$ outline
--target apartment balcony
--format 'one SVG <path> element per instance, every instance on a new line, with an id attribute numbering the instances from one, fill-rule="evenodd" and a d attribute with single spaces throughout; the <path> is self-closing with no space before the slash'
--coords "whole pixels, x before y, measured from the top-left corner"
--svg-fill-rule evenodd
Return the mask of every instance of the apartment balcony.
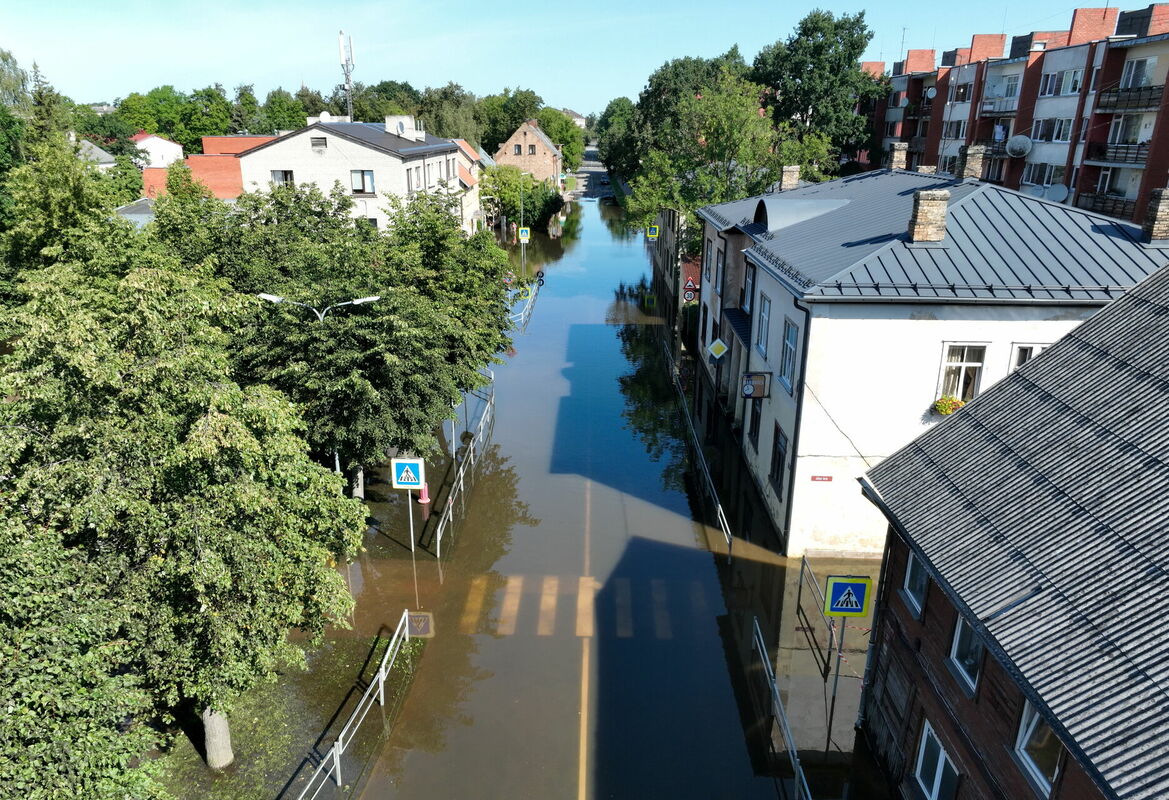
<path id="1" fill-rule="evenodd" d="M 980 139 L 974 143 L 985 148 L 985 157 L 998 158 L 1006 158 L 1007 154 L 1005 148 L 1006 144 L 1006 140 Z"/>
<path id="2" fill-rule="evenodd" d="M 906 107 L 905 116 L 907 119 L 928 117 L 932 114 L 933 100 L 924 100 L 918 103 L 912 103 Z"/>
<path id="3" fill-rule="evenodd" d="M 1017 97 L 987 98 L 982 101 L 980 108 L 980 116 L 986 117 L 1001 116 L 1007 117 L 1012 116 L 1017 112 L 1018 108 L 1019 98 Z"/>
<path id="4" fill-rule="evenodd" d="M 1109 89 L 1099 92 L 1096 111 L 1106 113 L 1111 113 L 1121 111 L 1154 111 L 1160 108 L 1164 87 L 1163 85 L 1138 87 Z"/>
<path id="5" fill-rule="evenodd" d="M 1146 163 L 1149 153 L 1149 144 L 1127 144 L 1092 142 L 1087 146 L 1086 161 L 1113 164 L 1138 165 L 1142 166 Z"/>
<path id="6" fill-rule="evenodd" d="M 1080 208 L 1131 221 L 1135 213 L 1137 201 L 1105 194 L 1091 194 L 1081 193 L 1076 198 L 1075 205 Z"/>

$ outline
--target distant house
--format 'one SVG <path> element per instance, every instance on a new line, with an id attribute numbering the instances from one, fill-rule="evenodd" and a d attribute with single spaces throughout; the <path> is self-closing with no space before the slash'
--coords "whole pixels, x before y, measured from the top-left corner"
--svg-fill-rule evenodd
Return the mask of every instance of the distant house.
<path id="1" fill-rule="evenodd" d="M 143 228 L 154 219 L 154 200 L 150 198 L 142 198 L 134 202 L 115 209 L 115 213 L 134 224 L 136 228 Z"/>
<path id="2" fill-rule="evenodd" d="M 76 141 L 78 158 L 93 163 L 99 171 L 105 172 L 113 168 L 116 163 L 115 157 L 86 139 L 80 139 Z"/>
<path id="3" fill-rule="evenodd" d="M 155 134 L 150 134 L 141 130 L 129 139 L 134 143 L 143 155 L 140 160 L 144 166 L 164 168 L 183 158 L 183 149 L 181 145 L 166 138 Z"/>
<path id="4" fill-rule="evenodd" d="M 530 174 L 538 181 L 550 181 L 558 187 L 563 167 L 563 157 L 559 149 L 539 126 L 538 122 L 534 119 L 523 122 L 500 147 L 494 157 L 496 164 L 514 166 Z"/>
<path id="5" fill-rule="evenodd" d="M 699 424 L 712 431 L 719 420 L 735 440 L 784 540 L 786 553 L 880 554 L 884 546 L 886 522 L 853 488 L 854 480 L 943 418 L 932 407 L 944 395 L 967 402 L 1169 261 L 1169 202 L 1147 229 L 986 183 L 902 170 L 884 170 L 701 208 L 703 269 L 699 306 Z M 727 350 L 718 357 L 706 350 L 718 339 Z"/>
<path id="6" fill-rule="evenodd" d="M 244 191 L 238 154 L 260 145 L 275 140 L 275 136 L 228 135 L 202 137 L 203 154 L 187 155 L 185 162 L 194 180 L 206 186 L 216 198 L 226 200 L 237 198 Z M 152 198 L 165 193 L 167 169 L 160 167 L 148 167 L 143 170 L 144 194 Z"/>
<path id="7" fill-rule="evenodd" d="M 865 493 L 888 519 L 889 533 L 866 679 L 862 727 L 873 753 L 911 798 L 1054 798 L 1061 800 L 1151 800 L 1169 797 L 1169 640 L 1153 607 L 1169 594 L 1169 550 L 1166 546 L 1166 513 L 1169 494 L 1169 417 L 1162 404 L 1169 382 L 1169 274 L 1167 267 L 1145 280 L 953 415 L 874 467 L 861 482 Z"/>
<path id="8" fill-rule="evenodd" d="M 566 109 L 562 109 L 562 113 L 569 117 L 575 125 L 583 130 L 587 127 L 587 119 L 578 113 L 570 109 L 564 108 Z"/>

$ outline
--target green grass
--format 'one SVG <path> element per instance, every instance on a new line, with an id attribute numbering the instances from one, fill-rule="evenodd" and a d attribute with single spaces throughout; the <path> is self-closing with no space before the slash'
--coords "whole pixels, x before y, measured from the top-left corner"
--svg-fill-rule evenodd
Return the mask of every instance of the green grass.
<path id="1" fill-rule="evenodd" d="M 575 191 L 577 184 L 576 177 L 572 175 L 566 177 L 565 181 L 566 185 L 566 190 L 569 192 Z"/>

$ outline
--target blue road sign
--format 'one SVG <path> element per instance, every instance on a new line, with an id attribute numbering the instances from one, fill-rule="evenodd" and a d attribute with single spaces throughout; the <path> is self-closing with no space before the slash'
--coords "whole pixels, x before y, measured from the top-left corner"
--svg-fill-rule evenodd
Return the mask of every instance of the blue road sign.
<path id="1" fill-rule="evenodd" d="M 872 578 L 863 576 L 828 576 L 825 597 L 825 616 L 864 616 L 868 613 L 872 591 Z"/>
<path id="2" fill-rule="evenodd" d="M 393 458 L 391 462 L 391 485 L 397 489 L 421 489 L 425 480 L 423 458 Z"/>

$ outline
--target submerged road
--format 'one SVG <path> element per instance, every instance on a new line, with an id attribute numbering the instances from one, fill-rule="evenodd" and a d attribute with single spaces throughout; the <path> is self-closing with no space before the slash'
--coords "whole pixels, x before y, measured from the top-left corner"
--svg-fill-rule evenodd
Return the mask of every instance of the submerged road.
<path id="1" fill-rule="evenodd" d="M 362 798 L 418 800 L 453 798 L 775 798 L 776 784 L 755 769 L 748 754 L 742 700 L 732 683 L 725 643 L 725 592 L 709 542 L 722 544 L 722 535 L 695 521 L 683 481 L 685 442 L 667 401 L 672 391 L 657 360 L 661 347 L 653 333 L 660 321 L 620 289 L 650 277 L 643 241 L 621 229 L 620 210 L 593 197 L 576 202 L 559 238 L 534 240 L 526 262 L 547 272 L 530 325 L 497 371 L 494 440 L 467 505 L 468 516 L 438 562 L 430 553 L 372 550 L 358 567 L 356 630 L 361 631 L 416 605 L 435 614 L 435 632 L 396 725 L 365 781 Z"/>

